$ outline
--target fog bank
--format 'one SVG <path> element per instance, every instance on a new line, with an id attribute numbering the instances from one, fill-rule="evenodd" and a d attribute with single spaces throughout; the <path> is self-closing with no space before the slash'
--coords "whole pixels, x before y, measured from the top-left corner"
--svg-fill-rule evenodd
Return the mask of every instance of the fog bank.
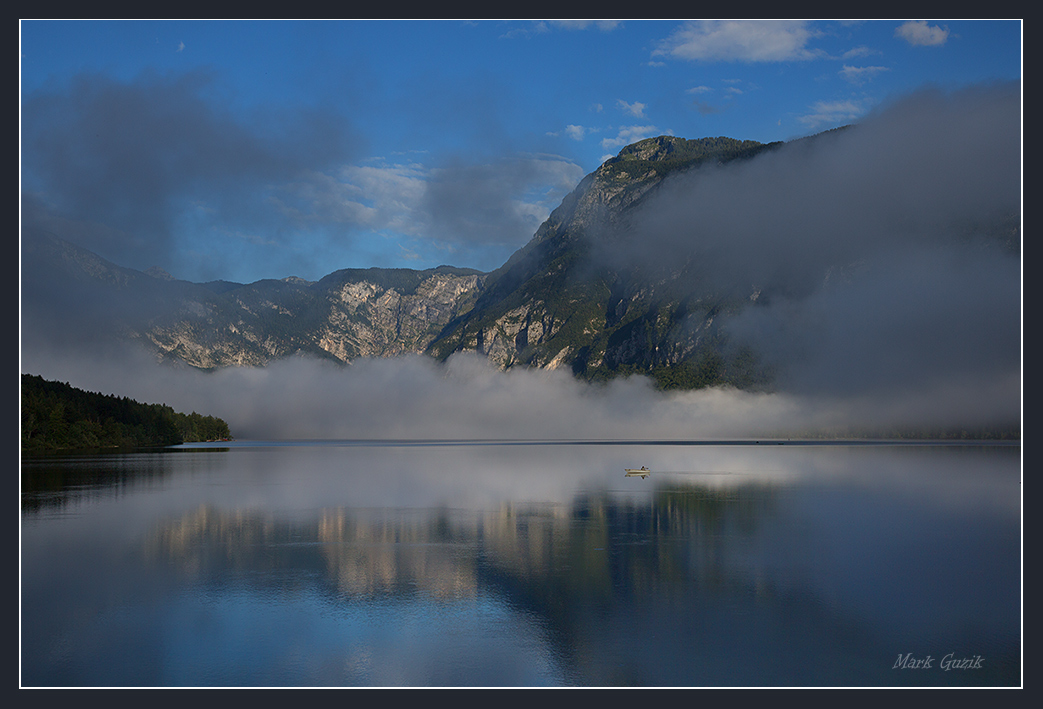
<path id="1" fill-rule="evenodd" d="M 146 356 L 90 362 L 68 355 L 51 355 L 23 364 L 23 370 L 88 390 L 115 394 L 150 403 L 164 403 L 186 413 L 193 411 L 223 418 L 238 439 L 456 439 L 515 440 L 542 439 L 637 440 L 702 439 L 800 434 L 858 428 L 973 426 L 1017 421 L 1020 378 L 1002 375 L 925 385 L 881 396 L 867 394 L 846 397 L 753 393 L 729 389 L 657 392 L 646 377 L 632 377 L 598 385 L 586 384 L 564 371 L 518 369 L 502 372 L 477 355 L 457 354 L 444 365 L 425 357 L 362 359 L 346 367 L 302 358 L 278 361 L 265 368 L 229 368 L 210 373 L 155 364 Z"/>
<path id="2" fill-rule="evenodd" d="M 836 396 L 895 394 L 932 388 L 948 390 L 1016 376 L 1020 368 L 1021 286 L 1021 91 L 1015 82 L 952 91 L 924 90 L 894 101 L 855 126 L 787 144 L 749 160 L 701 167 L 668 179 L 619 226 L 594 235 L 591 246 L 594 260 L 623 269 L 636 266 L 669 279 L 684 265 L 678 291 L 700 295 L 710 303 L 747 303 L 742 313 L 723 324 L 734 345 L 748 345 L 775 374 L 777 388 L 794 394 Z"/>
<path id="3" fill-rule="evenodd" d="M 722 325 L 732 345 L 748 345 L 774 374 L 774 394 L 724 389 L 663 393 L 641 376 L 591 386 L 562 371 L 496 370 L 478 356 L 456 355 L 445 366 L 423 357 L 357 361 L 345 367 L 303 359 L 282 360 L 263 369 L 229 368 L 211 374 L 163 365 L 137 351 L 86 348 L 96 323 L 60 306 L 57 320 L 45 322 L 46 307 L 23 303 L 23 316 L 32 315 L 23 344 L 21 370 L 86 389 L 223 417 L 238 438 L 629 439 L 696 439 L 902 428 L 917 430 L 1017 425 L 1021 409 L 1021 98 L 1018 84 L 997 84 L 951 93 L 923 91 L 893 103 L 854 127 L 785 146 L 747 161 L 703 168 L 667 181 L 617 230 L 597 234 L 590 256 L 607 264 L 636 264 L 655 271 L 688 264 L 686 288 L 748 305 Z M 69 284 L 32 282 L 22 293 L 47 304 Z M 114 312 L 100 303 L 89 306 L 103 320 Z"/>

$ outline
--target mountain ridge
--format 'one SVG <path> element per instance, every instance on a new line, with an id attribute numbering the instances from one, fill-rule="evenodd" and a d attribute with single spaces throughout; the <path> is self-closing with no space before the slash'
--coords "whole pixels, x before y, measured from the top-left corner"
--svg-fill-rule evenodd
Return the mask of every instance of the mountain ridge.
<path id="1" fill-rule="evenodd" d="M 607 232 L 669 176 L 711 164 L 718 165 L 751 158 L 779 147 L 779 143 L 764 144 L 721 137 L 691 140 L 662 135 L 628 145 L 583 180 L 541 226 L 531 241 L 489 277 L 490 283 L 471 310 L 449 325 L 431 345 L 427 352 L 441 360 L 458 351 L 477 351 L 506 369 L 517 364 L 554 368 L 568 366 L 576 374 L 592 380 L 637 372 L 651 373 L 662 386 L 703 386 L 725 383 L 748 387 L 768 380 L 750 369 L 749 353 L 741 352 L 732 367 L 720 354 L 719 333 L 713 329 L 714 307 L 708 308 L 694 330 L 704 330 L 682 343 L 671 341 L 670 332 L 656 332 L 630 324 L 640 317 L 646 322 L 667 318 L 669 329 L 676 329 L 680 321 L 690 319 L 688 310 L 675 312 L 682 305 L 657 302 L 651 293 L 637 294 L 648 285 L 639 273 L 617 274 L 606 268 L 584 273 L 588 238 Z M 666 371 L 688 361 L 681 371 Z"/>
<path id="2" fill-rule="evenodd" d="M 577 374 L 593 379 L 676 365 L 692 357 L 693 347 L 679 349 L 671 356 L 651 357 L 641 342 L 618 334 L 628 308 L 620 305 L 629 285 L 600 275 L 592 278 L 581 273 L 587 233 L 616 221 L 655 189 L 666 176 L 701 166 L 750 158 L 779 146 L 723 137 L 695 139 L 659 136 L 627 145 L 582 180 L 542 224 L 530 240 L 497 269 L 487 272 L 444 265 L 428 269 L 340 269 L 312 282 L 292 276 L 243 284 L 226 281 L 195 283 L 174 278 L 158 265 L 143 272 L 119 266 L 48 233 L 30 234 L 22 255 L 28 265 L 30 300 L 50 301 L 63 294 L 34 292 L 37 283 L 66 281 L 82 287 L 55 302 L 59 323 L 72 330 L 89 321 L 96 337 L 142 343 L 160 360 L 209 370 L 227 366 L 261 366 L 288 356 L 311 356 L 346 364 L 359 357 L 427 354 L 443 360 L 456 351 L 478 351 L 504 369 L 514 366 L 569 367 Z M 713 359 L 694 385 L 723 382 L 721 364 Z M 547 289 L 560 292 L 554 303 L 548 303 Z"/>
<path id="3" fill-rule="evenodd" d="M 674 177 L 705 174 L 776 151 L 783 145 L 817 146 L 846 127 L 787 143 L 761 143 L 722 137 L 693 139 L 659 135 L 627 146 L 580 181 L 526 243 L 499 268 L 489 272 L 443 265 L 428 269 L 340 268 L 313 282 L 292 276 L 243 284 L 220 280 L 199 284 L 175 279 L 158 267 L 142 272 L 122 267 L 47 233 L 29 233 L 23 241 L 23 261 L 30 327 L 52 325 L 52 331 L 90 329 L 96 338 L 138 342 L 161 360 L 209 370 L 229 366 L 263 366 L 282 357 L 307 356 L 348 364 L 356 358 L 424 354 L 443 361 L 456 352 L 476 352 L 503 369 L 514 367 L 564 368 L 585 379 L 598 380 L 638 373 L 649 375 L 663 388 L 694 388 L 725 384 L 747 389 L 770 388 L 774 372 L 755 350 L 729 336 L 722 324 L 751 305 L 779 296 L 763 283 L 731 283 L 725 288 L 704 278 L 714 267 L 689 257 L 663 262 L 643 259 L 633 243 L 633 214 Z M 74 287 L 50 292 L 41 284 L 65 281 Z M 847 265 L 842 263 L 818 277 L 837 277 Z"/>

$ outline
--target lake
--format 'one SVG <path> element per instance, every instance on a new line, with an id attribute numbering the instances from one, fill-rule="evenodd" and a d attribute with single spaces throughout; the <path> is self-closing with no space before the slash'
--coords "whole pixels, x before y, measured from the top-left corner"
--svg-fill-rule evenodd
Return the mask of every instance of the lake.
<path id="1" fill-rule="evenodd" d="M 595 442 L 240 441 L 147 451 L 22 458 L 21 501 L 21 686 L 227 686 L 511 687 L 598 686 L 1020 686 L 1022 642 L 1021 448 L 1017 445 L 840 445 L 735 441 L 714 444 Z M 650 477 L 623 477 L 625 468 L 645 465 Z"/>

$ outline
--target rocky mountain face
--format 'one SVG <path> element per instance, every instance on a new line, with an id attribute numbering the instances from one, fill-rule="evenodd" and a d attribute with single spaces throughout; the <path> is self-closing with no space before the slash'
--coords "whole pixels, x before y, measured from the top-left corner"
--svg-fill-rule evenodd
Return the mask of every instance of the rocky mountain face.
<path id="1" fill-rule="evenodd" d="M 220 282 L 200 284 L 177 280 L 159 268 L 143 272 L 120 267 L 47 233 L 23 237 L 23 326 L 67 334 L 88 331 L 95 337 L 138 341 L 162 359 L 205 369 L 243 365 L 260 365 L 292 355 L 311 355 L 345 363 L 357 358 L 424 352 L 443 360 L 458 350 L 482 352 L 500 366 L 565 367 L 591 380 L 635 372 L 652 374 L 662 386 L 701 386 L 726 382 L 748 387 L 764 380 L 750 352 L 728 347 L 717 324 L 719 317 L 757 298 L 758 292 L 721 294 L 695 287 L 690 263 L 677 263 L 666 269 L 589 258 L 593 242 L 608 233 L 625 234 L 627 215 L 672 174 L 699 166 L 745 159 L 779 145 L 720 138 L 693 140 L 664 136 L 633 143 L 586 177 L 541 226 L 531 241 L 499 269 L 489 274 L 447 266 L 421 271 L 402 269 L 352 269 L 337 271 L 314 283 L 292 278 L 243 284 Z"/>
<path id="2" fill-rule="evenodd" d="M 691 263 L 678 263 L 667 269 L 590 257 L 594 241 L 625 233 L 627 216 L 670 175 L 709 163 L 717 164 L 748 158 L 778 145 L 719 138 L 695 140 L 664 136 L 633 143 L 586 177 L 540 228 L 530 243 L 490 276 L 474 307 L 449 325 L 429 347 L 429 353 L 442 359 L 457 351 L 480 351 L 504 368 L 519 365 L 554 368 L 567 367 L 581 377 L 596 379 L 637 372 L 652 374 L 662 386 L 702 386 L 724 382 L 748 387 L 764 381 L 767 373 L 757 371 L 751 353 L 740 348 L 730 352 L 716 323 L 718 316 L 758 297 L 754 288 L 738 297 L 701 289 L 690 276 Z"/>
<path id="3" fill-rule="evenodd" d="M 315 283 L 292 277 L 245 284 L 222 282 L 199 284 L 177 280 L 157 269 L 141 272 L 120 267 L 49 234 L 33 234 L 23 246 L 23 326 L 33 336 L 43 336 L 71 343 L 87 340 L 130 340 L 142 343 L 160 358 L 204 369 L 245 365 L 262 365 L 286 356 L 307 355 L 345 362 L 361 357 L 378 357 L 423 351 L 447 323 L 470 308 L 484 284 L 485 273 L 445 266 L 421 271 L 405 269 L 350 269 L 334 272 Z"/>

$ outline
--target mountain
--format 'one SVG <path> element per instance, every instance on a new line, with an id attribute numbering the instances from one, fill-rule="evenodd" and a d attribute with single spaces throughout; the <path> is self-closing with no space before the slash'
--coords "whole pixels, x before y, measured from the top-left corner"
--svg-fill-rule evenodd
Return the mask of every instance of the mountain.
<path id="1" fill-rule="evenodd" d="M 85 341 L 110 344 L 119 341 L 137 341 L 156 354 L 157 358 L 205 369 L 243 365 L 263 365 L 286 356 L 307 355 L 344 362 L 360 357 L 385 356 L 422 351 L 446 323 L 471 305 L 486 276 L 478 271 L 445 266 L 421 271 L 406 269 L 347 269 L 333 272 L 316 283 L 293 277 L 243 284 L 221 281 L 199 284 L 174 279 L 160 269 L 143 272 L 118 266 L 51 234 L 38 232 L 23 240 L 23 336 L 60 345 L 73 345 Z"/>
<path id="2" fill-rule="evenodd" d="M 360 357 L 384 357 L 407 353 L 429 353 L 443 359 L 453 352 L 470 349 L 484 352 L 501 366 L 569 366 L 579 373 L 610 372 L 623 365 L 644 368 L 681 362 L 694 351 L 690 341 L 656 354 L 664 339 L 649 339 L 648 322 L 668 311 L 631 273 L 628 278 L 604 273 L 579 276 L 575 267 L 583 255 L 582 235 L 602 220 L 616 220 L 669 174 L 709 161 L 727 161 L 751 156 L 771 146 L 725 138 L 694 140 L 661 136 L 630 145 L 582 181 L 538 231 L 530 243 L 493 274 L 447 266 L 424 270 L 370 268 L 338 270 L 313 283 L 294 277 L 243 284 L 221 281 L 194 283 L 175 279 L 158 266 L 143 272 L 118 266 L 53 234 L 31 230 L 23 235 L 23 334 L 28 340 L 45 339 L 53 344 L 77 346 L 85 339 L 108 344 L 131 341 L 143 344 L 160 359 L 204 369 L 243 365 L 263 365 L 280 358 L 302 354 L 346 363 Z M 689 316 L 676 311 L 678 303 L 666 316 L 675 321 Z M 698 317 L 711 321 L 713 304 Z"/>
<path id="3" fill-rule="evenodd" d="M 861 185 L 878 188 L 870 168 L 839 150 L 837 141 L 854 129 L 838 129 L 787 143 L 764 144 L 721 137 L 692 140 L 664 135 L 628 145 L 581 181 L 522 248 L 493 273 L 443 266 L 432 269 L 344 269 L 311 283 L 295 277 L 244 284 L 221 281 L 194 283 L 175 279 L 158 267 L 143 272 L 118 266 L 46 232 L 23 231 L 23 342 L 63 347 L 137 342 L 161 360 L 204 369 L 243 365 L 262 366 L 277 359 L 301 355 L 346 363 L 358 358 L 423 353 L 441 360 L 462 351 L 480 352 L 501 367 L 565 368 L 590 381 L 635 373 L 649 374 L 662 388 L 696 388 L 724 383 L 752 390 L 771 386 L 774 367 L 753 342 L 740 340 L 728 326 L 740 314 L 770 311 L 769 305 L 806 297 L 827 282 L 838 283 L 887 253 L 888 241 L 866 254 L 851 250 L 850 244 L 904 238 L 904 223 L 885 214 L 863 229 L 848 216 L 900 201 L 903 192 L 876 201 Z M 1001 238 L 1008 253 L 1020 249 L 1019 215 L 1011 213 L 995 223 L 971 229 Z M 860 195 L 853 208 L 816 202 L 820 186 L 832 179 L 850 181 L 837 195 Z M 816 163 L 815 173 L 798 174 L 800 154 L 831 155 Z M 786 180 L 799 187 L 797 206 L 783 204 Z M 745 165 L 760 166 L 757 183 L 750 183 Z M 927 229 L 947 240 L 960 229 Z M 894 212 L 913 225 L 920 211 Z M 788 159 L 770 162 L 784 145 Z M 895 275 L 885 268 L 881 288 Z M 976 214 L 987 212 L 965 199 Z M 869 175 L 852 183 L 849 175 Z"/>
<path id="4" fill-rule="evenodd" d="M 718 165 L 750 158 L 780 146 L 720 137 L 692 140 L 662 135 L 629 145 L 585 178 L 541 226 L 532 240 L 497 271 L 491 273 L 474 307 L 451 323 L 430 346 L 429 352 L 440 359 L 462 350 L 480 351 L 505 368 L 517 365 L 571 368 L 573 372 L 590 380 L 636 372 L 651 373 L 661 385 L 693 387 L 727 382 L 746 387 L 765 380 L 765 373 L 756 373 L 750 351 L 728 353 L 715 319 L 721 312 L 743 305 L 740 299 L 703 289 L 692 283 L 690 263 L 680 263 L 669 269 L 651 268 L 641 263 L 598 259 L 592 256 L 592 242 L 626 235 L 626 218 L 656 190 L 666 177 L 711 164 Z M 625 251 L 624 244 L 601 245 L 600 252 Z"/>

